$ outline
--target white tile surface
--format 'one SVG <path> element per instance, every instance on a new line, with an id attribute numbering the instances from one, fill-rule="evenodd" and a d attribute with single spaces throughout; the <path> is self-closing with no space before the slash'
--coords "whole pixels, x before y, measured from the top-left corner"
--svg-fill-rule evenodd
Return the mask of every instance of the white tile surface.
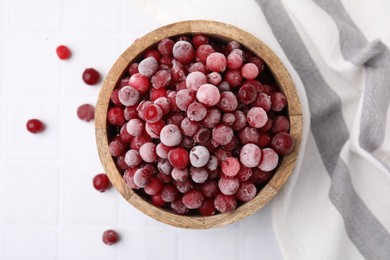
<path id="1" fill-rule="evenodd" d="M 60 77 L 60 63 L 55 53 L 55 49 L 57 45 L 57 41 L 51 37 L 40 35 L 33 35 L 27 34 L 23 35 L 8 36 L 4 41 L 4 52 L 6 55 L 4 58 L 4 92 L 7 96 L 24 97 L 28 96 L 32 97 L 45 96 L 58 97 L 61 84 L 59 81 Z"/>
<path id="2" fill-rule="evenodd" d="M 121 252 L 117 249 L 120 244 L 116 244 L 111 246 L 107 246 L 102 243 L 102 235 L 105 230 L 109 228 L 112 229 L 112 227 L 65 227 L 62 231 L 60 235 L 61 236 L 60 241 L 59 255 L 58 258 L 52 258 L 62 260 L 79 259 L 91 260 L 96 259 L 107 259 L 114 260 L 119 258 L 115 257 Z"/>
<path id="3" fill-rule="evenodd" d="M 81 226 L 86 226 L 113 225 L 117 223 L 118 219 L 118 194 L 114 189 L 110 189 L 102 193 L 94 189 L 92 183 L 92 179 L 96 174 L 104 172 L 101 167 L 97 164 L 86 161 L 85 162 L 75 163 L 65 163 L 61 170 L 62 188 L 61 202 L 60 200 L 61 210 L 61 214 L 62 224 L 65 226 L 72 226 L 76 225 Z"/>
<path id="4" fill-rule="evenodd" d="M 3 220 L 5 224 L 47 225 L 52 226 L 58 224 L 59 192 L 58 194 L 59 182 L 59 168 L 53 163 L 48 162 L 42 163 L 36 163 L 34 162 L 23 164 L 17 161 L 10 163 L 4 163 L 2 176 L 3 184 L 2 198 L 4 198 L 3 203 Z"/>
<path id="5" fill-rule="evenodd" d="M 10 32 L 15 33 L 32 34 L 40 32 L 56 32 L 60 31 L 61 27 L 63 11 L 62 13 L 62 1 L 60 0 L 55 1 L 45 0 L 36 0 L 32 1 L 18 0 L 13 0 L 11 1 L 7 1 L 7 12 L 8 24 Z"/>
<path id="6" fill-rule="evenodd" d="M 94 33 L 101 34 L 103 33 L 110 34 L 119 32 L 121 28 L 121 5 L 108 0 L 97 0 L 92 2 L 88 0 L 67 0 L 64 4 L 64 8 L 66 16 L 64 18 L 64 25 L 66 32 L 87 33 Z"/>
<path id="7" fill-rule="evenodd" d="M 3 242 L 4 248 L 2 259 L 23 260 L 29 259 L 50 260 L 56 259 L 58 254 L 58 231 L 55 229 L 42 226 L 16 227 L 11 226 L 4 229 L 4 238 Z"/>
<path id="8" fill-rule="evenodd" d="M 4 134 L 4 156 L 6 159 L 21 160 L 53 160 L 58 159 L 59 151 L 59 104 L 51 99 L 43 97 L 38 95 L 34 98 L 8 98 L 3 101 L 3 122 L 0 126 Z M 26 130 L 26 124 L 28 120 L 33 118 L 37 118 L 43 121 L 46 126 L 45 132 L 37 134 L 32 134 Z"/>

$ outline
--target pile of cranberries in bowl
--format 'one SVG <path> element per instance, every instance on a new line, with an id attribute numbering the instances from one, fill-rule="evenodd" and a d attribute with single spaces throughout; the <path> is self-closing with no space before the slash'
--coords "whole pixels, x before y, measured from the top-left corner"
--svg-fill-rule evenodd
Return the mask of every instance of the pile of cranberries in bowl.
<path id="1" fill-rule="evenodd" d="M 273 176 L 284 156 L 290 153 L 294 147 L 294 141 L 289 133 L 290 125 L 287 106 L 287 100 L 264 61 L 236 41 L 223 41 L 205 34 L 188 34 L 175 37 L 164 38 L 144 52 L 140 58 L 129 65 L 127 70 L 112 92 L 107 117 L 109 133 L 109 151 L 122 175 L 126 185 L 152 204 L 180 215 L 196 215 L 209 216 L 221 213 L 231 212 L 244 203 L 251 201 Z"/>

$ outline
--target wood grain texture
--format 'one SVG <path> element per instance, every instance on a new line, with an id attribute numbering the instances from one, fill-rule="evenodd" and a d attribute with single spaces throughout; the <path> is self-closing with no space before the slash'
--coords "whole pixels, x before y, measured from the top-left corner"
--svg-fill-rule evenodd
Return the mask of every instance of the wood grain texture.
<path id="1" fill-rule="evenodd" d="M 236 222 L 257 211 L 269 202 L 281 188 L 292 172 L 295 166 L 300 147 L 303 124 L 301 106 L 294 83 L 283 64 L 270 48 L 254 36 L 234 26 L 214 21 L 194 20 L 176 23 L 165 26 L 149 33 L 137 40 L 120 56 L 112 67 L 105 79 L 97 101 L 95 119 L 95 129 L 97 146 L 101 162 L 112 184 L 129 203 L 150 217 L 167 224 L 178 227 L 196 229 L 205 229 L 222 226 Z M 272 179 L 257 195 L 253 200 L 242 205 L 233 212 L 206 217 L 198 216 L 180 216 L 169 211 L 154 206 L 145 200 L 126 185 L 108 150 L 108 141 L 107 114 L 111 93 L 127 69 L 128 65 L 141 57 L 144 51 L 155 44 L 163 38 L 195 33 L 202 33 L 225 41 L 236 40 L 265 61 L 288 100 L 288 109 L 291 126 L 290 133 L 294 139 L 295 143 L 294 149 L 289 155 L 285 156 L 280 166 Z"/>

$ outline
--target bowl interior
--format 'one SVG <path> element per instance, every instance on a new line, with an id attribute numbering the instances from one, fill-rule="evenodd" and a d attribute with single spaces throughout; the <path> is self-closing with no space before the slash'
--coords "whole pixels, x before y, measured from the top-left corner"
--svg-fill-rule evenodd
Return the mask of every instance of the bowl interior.
<path id="1" fill-rule="evenodd" d="M 214 21 L 192 20 L 172 24 L 162 27 L 147 34 L 133 43 L 117 60 L 106 77 L 99 95 L 95 115 L 95 130 L 97 146 L 101 162 L 109 178 L 113 185 L 127 201 L 147 215 L 167 224 L 183 228 L 204 229 L 226 225 L 238 221 L 255 212 L 268 203 L 277 193 L 292 172 L 296 162 L 300 146 L 302 131 L 302 115 L 300 102 L 293 82 L 289 74 L 280 60 L 268 46 L 252 35 L 234 26 Z M 288 102 L 287 107 L 290 124 L 290 134 L 295 142 L 294 150 L 284 157 L 273 177 L 258 193 L 254 199 L 241 205 L 234 211 L 230 213 L 219 214 L 207 217 L 199 216 L 183 216 L 155 206 L 150 203 L 127 186 L 122 176 L 108 150 L 109 138 L 112 134 L 107 124 L 107 112 L 110 105 L 110 97 L 113 90 L 126 72 L 129 64 L 138 60 L 146 50 L 164 38 L 182 35 L 191 35 L 201 33 L 226 42 L 232 40 L 238 41 L 242 45 L 256 55 L 262 58 L 272 73 L 278 85 L 287 98 Z"/>

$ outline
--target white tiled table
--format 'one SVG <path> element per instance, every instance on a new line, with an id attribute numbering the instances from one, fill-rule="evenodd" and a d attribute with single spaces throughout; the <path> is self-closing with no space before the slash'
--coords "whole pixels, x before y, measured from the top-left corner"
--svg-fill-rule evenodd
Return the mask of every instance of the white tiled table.
<path id="1" fill-rule="evenodd" d="M 221 228 L 200 231 L 175 228 L 151 219 L 128 204 L 113 188 L 103 194 L 94 190 L 91 183 L 93 176 L 103 171 L 96 150 L 93 124 L 80 121 L 76 116 L 76 108 L 83 103 L 95 104 L 100 86 L 86 86 L 81 79 L 81 72 L 88 67 L 94 67 L 105 75 L 121 52 L 138 37 L 161 25 L 126 1 L 92 0 L 0 0 L 0 260 L 30 259 L 34 260 L 109 259 L 283 259 L 273 234 L 269 206 L 240 222 Z M 47 126 L 46 132 L 33 136 L 25 130 L 25 122 L 32 117 L 42 119 Z M 109 228 L 117 230 L 123 239 L 114 246 L 105 246 L 101 240 L 102 231 Z M 58 60 L 54 49 L 60 44 L 66 44 L 73 50 L 73 57 L 67 61 Z"/>

